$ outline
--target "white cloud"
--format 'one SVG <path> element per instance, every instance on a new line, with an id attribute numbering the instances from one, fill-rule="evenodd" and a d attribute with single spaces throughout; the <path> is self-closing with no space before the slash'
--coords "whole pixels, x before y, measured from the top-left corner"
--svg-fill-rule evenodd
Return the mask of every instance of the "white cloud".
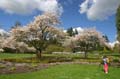
<path id="1" fill-rule="evenodd" d="M 10 34 L 3 29 L 0 29 L 0 34 L 1 36 L 8 35 Z"/>
<path id="2" fill-rule="evenodd" d="M 75 29 L 79 32 L 77 33 L 80 33 L 84 31 L 84 29 L 80 27 L 77 27 L 72 29 L 74 30 L 72 31 L 75 31 Z"/>
<path id="3" fill-rule="evenodd" d="M 66 31 L 68 30 L 63 30 L 64 33 L 68 32 Z"/>
<path id="4" fill-rule="evenodd" d="M 87 12 L 88 8 L 88 6 L 89 0 L 87 0 L 81 4 L 80 7 L 81 7 L 79 11 L 80 13 L 84 13 Z"/>
<path id="5" fill-rule="evenodd" d="M 102 20 L 106 19 L 110 16 L 116 13 L 116 10 L 117 8 L 120 4 L 120 0 L 85 0 L 80 6 L 80 10 L 79 11 L 82 15 L 82 13 L 86 13 L 86 14 L 88 18 L 88 19 L 93 20 Z"/>
<path id="6" fill-rule="evenodd" d="M 119 41 L 113 41 L 115 42 L 110 42 L 109 44 L 112 48 L 113 46 L 114 48 L 115 44 L 119 44 Z"/>
<path id="7" fill-rule="evenodd" d="M 20 14 L 30 14 L 34 12 L 36 10 L 44 12 L 52 12 L 62 14 L 63 10 L 62 6 L 59 4 L 57 0 L 0 0 L 0 9 L 1 9 L 8 13 L 13 14 L 13 13 Z"/>

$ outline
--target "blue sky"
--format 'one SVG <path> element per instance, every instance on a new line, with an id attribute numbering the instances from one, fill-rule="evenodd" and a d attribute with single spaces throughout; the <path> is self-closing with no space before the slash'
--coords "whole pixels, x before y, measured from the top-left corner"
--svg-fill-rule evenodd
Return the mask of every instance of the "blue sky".
<path id="1" fill-rule="evenodd" d="M 34 16 L 36 16 L 42 13 L 42 12 L 49 11 L 55 12 L 57 11 L 61 13 L 60 19 L 62 23 L 61 26 L 65 29 L 69 28 L 70 27 L 79 27 L 83 28 L 92 27 L 96 27 L 96 29 L 104 34 L 106 34 L 111 42 L 115 41 L 116 31 L 115 21 L 115 17 L 116 9 L 119 2 L 120 4 L 120 1 L 118 0 L 100 0 L 102 1 L 94 0 L 46 0 L 42 1 L 42 4 L 41 3 L 40 0 L 35 0 L 36 1 L 40 1 L 37 3 L 39 3 L 44 7 L 38 6 L 40 8 L 36 8 L 35 4 L 34 6 L 34 0 L 31 0 L 33 2 L 29 3 L 31 2 L 28 0 L 25 2 L 24 2 L 25 0 L 21 0 L 22 2 L 19 2 L 21 6 L 22 4 L 26 5 L 30 4 L 29 6 L 27 6 L 23 7 L 15 5 L 15 1 L 16 1 L 16 4 L 18 3 L 17 1 L 21 1 L 19 0 L 13 0 L 13 2 L 10 0 L 1 0 L 0 3 L 0 26 L 2 29 L 9 30 L 15 23 L 17 21 L 21 22 L 22 25 L 26 25 L 31 22 L 34 18 Z M 103 8 L 98 5 L 100 4 L 104 5 L 103 6 L 105 10 L 100 9 Z M 108 5 L 112 3 L 114 4 L 110 5 Z M 114 9 L 108 9 L 112 7 L 112 8 Z M 116 6 L 116 7 L 114 7 L 112 6 Z M 30 9 L 30 10 L 28 9 L 29 7 Z M 105 11 L 106 9 L 107 11 L 107 12 Z M 26 8 L 26 7 L 27 7 L 27 11 Z M 103 4 L 101 3 L 105 3 Z M 32 6 L 32 10 L 31 8 Z M 25 3 L 27 4 L 24 4 Z M 50 8 L 51 7 L 53 8 Z"/>

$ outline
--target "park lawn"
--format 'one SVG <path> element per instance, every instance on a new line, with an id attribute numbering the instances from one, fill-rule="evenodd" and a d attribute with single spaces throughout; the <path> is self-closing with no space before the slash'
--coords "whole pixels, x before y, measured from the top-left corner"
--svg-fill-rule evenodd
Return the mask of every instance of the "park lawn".
<path id="1" fill-rule="evenodd" d="M 0 58 L 4 59 L 5 58 L 20 58 L 31 57 L 35 57 L 37 55 L 33 54 L 29 54 L 19 53 L 0 53 Z M 47 57 L 63 57 L 76 58 L 83 58 L 84 56 L 84 54 L 70 53 L 72 54 L 44 54 L 43 52 L 42 56 Z M 98 58 L 102 56 L 98 55 L 97 56 L 93 54 L 88 54 L 88 57 L 93 58 Z"/>
<path id="2" fill-rule="evenodd" d="M 0 53 L 0 59 L 7 59 L 11 58 L 9 59 L 14 58 L 24 58 L 31 57 L 35 57 L 35 54 L 18 54 L 6 53 Z"/>
<path id="3" fill-rule="evenodd" d="M 17 53 L 19 54 L 11 53 L 0 53 L 0 59 L 11 59 L 22 58 L 35 57 L 37 56 L 34 54 L 27 54 Z M 42 56 L 43 58 L 46 57 L 50 58 L 59 57 L 72 58 L 77 59 L 84 58 L 84 54 L 74 54 L 76 53 L 70 54 L 44 54 L 43 52 Z M 88 54 L 89 58 L 100 58 L 100 56 L 97 56 L 89 54 L 89 56 Z"/>
<path id="4" fill-rule="evenodd" d="M 115 68 L 111 67 L 109 68 L 109 72 L 108 74 L 104 74 L 103 70 L 102 72 L 102 67 L 101 67 L 94 65 L 89 65 L 73 64 L 63 64 L 65 65 L 60 65 L 49 67 L 48 69 L 44 69 L 39 71 L 26 73 L 18 74 L 0 75 L 0 79 L 119 79 L 120 69 L 120 68 Z"/>

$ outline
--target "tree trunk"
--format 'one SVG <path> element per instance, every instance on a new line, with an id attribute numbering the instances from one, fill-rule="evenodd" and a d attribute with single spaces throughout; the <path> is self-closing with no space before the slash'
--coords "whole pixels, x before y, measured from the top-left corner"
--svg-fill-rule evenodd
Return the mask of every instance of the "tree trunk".
<path id="1" fill-rule="evenodd" d="M 87 51 L 85 51 L 84 56 L 86 60 L 88 58 L 87 53 Z"/>
<path id="2" fill-rule="evenodd" d="M 42 51 L 41 50 L 37 50 L 36 54 L 37 58 L 41 58 L 42 57 L 41 53 L 42 55 Z"/>

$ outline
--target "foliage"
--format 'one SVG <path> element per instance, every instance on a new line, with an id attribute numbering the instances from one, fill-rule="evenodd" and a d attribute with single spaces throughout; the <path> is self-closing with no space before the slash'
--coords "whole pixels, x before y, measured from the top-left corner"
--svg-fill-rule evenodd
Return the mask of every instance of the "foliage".
<path id="1" fill-rule="evenodd" d="M 84 51 L 85 53 L 85 59 L 87 57 L 87 53 L 93 51 L 93 50 L 97 50 L 103 47 L 104 46 L 106 46 L 106 42 L 101 33 L 95 30 L 97 29 L 94 28 L 88 28 L 90 29 L 86 29 L 82 32 L 74 37 L 71 38 L 72 41 L 71 46 L 74 48 L 79 48 L 79 51 Z"/>
<path id="2" fill-rule="evenodd" d="M 45 48 L 49 45 L 47 44 L 51 43 L 51 40 L 56 40 L 56 38 L 59 42 L 64 36 L 64 35 L 62 31 L 56 27 L 55 26 L 59 24 L 58 16 L 54 14 L 50 13 L 45 13 L 42 15 L 40 15 L 34 18 L 36 19 L 25 27 L 20 28 L 20 27 L 12 29 L 12 34 L 15 38 L 18 41 L 22 41 L 29 45 L 30 46 L 34 47 L 36 49 L 38 58 L 42 57 L 41 56 L 42 51 L 46 49 Z"/>
<path id="3" fill-rule="evenodd" d="M 117 33 L 117 38 L 120 43 L 120 5 L 117 10 L 116 17 L 116 21 Z"/>
<path id="4" fill-rule="evenodd" d="M 62 51 L 67 52 L 73 52 L 73 50 L 69 47 L 64 47 L 64 50 Z"/>
<path id="5" fill-rule="evenodd" d="M 120 44 L 118 43 L 114 45 L 113 51 L 117 53 L 120 53 Z"/>
<path id="6" fill-rule="evenodd" d="M 107 36 L 108 35 L 103 35 L 103 39 L 104 38 L 106 42 L 109 42 L 109 40 Z"/>
<path id="7" fill-rule="evenodd" d="M 67 32 L 69 35 L 70 36 L 74 36 L 73 28 L 72 27 L 68 29 Z"/>
<path id="8" fill-rule="evenodd" d="M 74 36 L 78 34 L 78 32 L 76 28 L 75 30 L 71 27 L 67 29 L 67 32 L 69 36 Z"/>
<path id="9" fill-rule="evenodd" d="M 23 26 L 22 25 L 19 21 L 16 21 L 14 25 L 14 26 L 11 27 L 11 29 L 19 27 Z"/>
<path id="10" fill-rule="evenodd" d="M 4 48 L 3 47 L 3 44 L 5 40 L 6 40 L 9 35 L 7 32 L 5 33 L 0 33 L 0 49 Z"/>
<path id="11" fill-rule="evenodd" d="M 36 48 L 30 47 L 26 44 L 23 42 L 18 42 L 14 40 L 8 38 L 4 41 L 2 49 L 3 47 L 4 51 L 4 52 L 8 52 L 17 53 L 35 53 L 36 50 L 34 49 Z"/>
<path id="12" fill-rule="evenodd" d="M 113 59 L 113 62 L 118 62 L 119 64 L 120 60 L 120 59 Z"/>
<path id="13" fill-rule="evenodd" d="M 25 58 L 35 57 L 35 54 L 22 54 L 18 53 L 20 54 L 7 53 L 4 53 L 0 54 L 0 59 L 13 59 L 22 58 L 20 59 Z"/>
<path id="14" fill-rule="evenodd" d="M 11 67 L 10 70 L 12 71 L 16 70 L 16 67 Z"/>
<path id="15" fill-rule="evenodd" d="M 47 53 L 51 54 L 53 52 L 63 52 L 64 48 L 62 46 L 58 45 L 50 45 L 46 48 L 45 53 Z"/>
<path id="16" fill-rule="evenodd" d="M 2 69 L 6 67 L 5 65 L 0 64 L 0 69 Z"/>

